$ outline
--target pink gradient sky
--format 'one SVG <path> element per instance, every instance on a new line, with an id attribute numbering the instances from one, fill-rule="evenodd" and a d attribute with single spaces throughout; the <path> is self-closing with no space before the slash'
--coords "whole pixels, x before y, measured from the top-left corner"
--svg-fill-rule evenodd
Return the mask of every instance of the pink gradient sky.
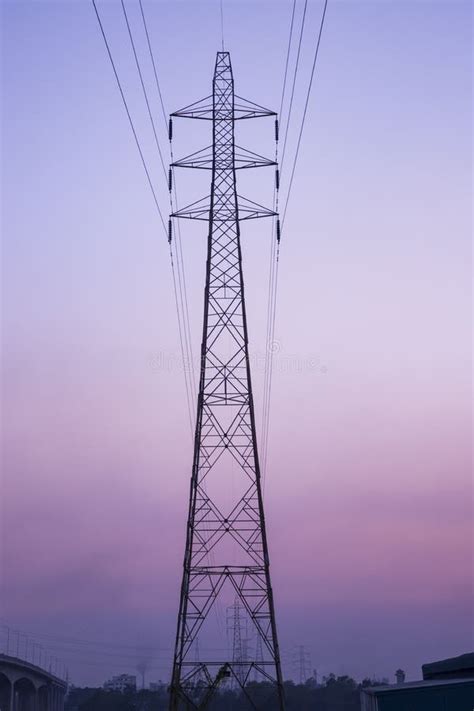
<path id="1" fill-rule="evenodd" d="M 391 676 L 400 665 L 415 679 L 423 662 L 468 651 L 473 647 L 471 399 L 470 380 L 471 8 L 468 2 L 363 2 L 330 2 L 317 77 L 282 248 L 271 432 L 266 499 L 274 587 L 286 674 L 293 645 L 305 643 L 319 672 Z M 4 274 L 3 333 L 2 622 L 32 633 L 154 647 L 149 678 L 168 674 L 178 599 L 191 451 L 166 242 L 160 230 L 89 2 L 4 2 L 3 13 L 3 192 Z M 218 39 L 218 3 L 147 3 L 167 108 L 174 110 L 208 93 Z M 289 2 L 226 2 L 226 25 L 238 92 L 273 108 L 279 105 Z M 252 353 L 263 354 L 269 228 L 261 223 L 243 230 Z M 100 4 L 149 156 L 153 150 L 118 4 Z M 74 682 L 99 683 L 112 672 L 133 671 L 135 656 L 116 662 L 56 642 L 49 645 L 68 660 Z M 195 353 L 199 344 L 205 239 L 201 229 L 183 230 Z M 272 124 L 245 127 L 243 143 L 262 153 L 271 151 Z M 176 152 L 204 146 L 205 129 L 189 133 L 185 124 L 176 127 Z M 258 174 L 242 192 L 264 202 L 270 193 L 272 175 Z M 202 179 L 198 188 L 184 178 L 180 193 L 192 200 L 207 191 Z M 315 35 L 322 3 L 311 1 L 307 38 Z M 257 407 L 260 413 L 263 378 L 259 366 L 254 373 Z M 311 47 L 308 42 L 302 64 L 308 70 Z M 160 184 L 160 198 L 165 209 L 165 186 Z"/>

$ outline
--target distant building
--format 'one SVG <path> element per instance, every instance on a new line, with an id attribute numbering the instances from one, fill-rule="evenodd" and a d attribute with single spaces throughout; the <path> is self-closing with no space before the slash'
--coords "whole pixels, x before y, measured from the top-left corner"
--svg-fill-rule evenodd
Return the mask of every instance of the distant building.
<path id="1" fill-rule="evenodd" d="M 163 690 L 165 688 L 166 684 L 160 680 L 157 682 L 150 682 L 149 686 L 149 690 L 154 692 Z"/>
<path id="2" fill-rule="evenodd" d="M 457 657 L 423 665 L 423 680 L 405 683 L 401 680 L 403 672 L 399 669 L 396 673 L 397 685 L 390 685 L 364 688 L 361 692 L 361 711 L 435 711 L 439 710 L 460 711 L 474 711 L 474 652 Z"/>
<path id="3" fill-rule="evenodd" d="M 108 691 L 113 691 L 122 693 L 129 692 L 136 692 L 137 686 L 136 680 L 136 676 L 132 675 L 124 674 L 120 674 L 122 675 L 114 676 L 111 680 L 104 682 L 104 689 Z"/>
<path id="4" fill-rule="evenodd" d="M 401 684 L 405 683 L 405 681 L 406 675 L 404 671 L 400 669 L 398 669 L 395 674 L 397 684 Z"/>

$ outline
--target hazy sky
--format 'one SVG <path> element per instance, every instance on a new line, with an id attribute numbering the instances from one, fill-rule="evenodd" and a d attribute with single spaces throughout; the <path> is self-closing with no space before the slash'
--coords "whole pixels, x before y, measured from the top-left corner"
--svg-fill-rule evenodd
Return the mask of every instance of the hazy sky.
<path id="1" fill-rule="evenodd" d="M 331 0 L 282 246 L 266 506 L 275 596 L 285 673 L 290 676 L 293 645 L 305 644 L 319 673 L 391 676 L 400 665 L 415 679 L 423 662 L 472 650 L 472 503 L 470 393 L 471 3 L 461 2 Z M 149 679 L 166 678 L 170 666 L 180 580 L 192 452 L 166 239 L 159 223 L 90 2 L 3 1 L 3 339 L 2 622 L 38 635 L 96 641 L 96 646 L 40 639 L 68 661 L 74 683 L 98 683 L 111 674 L 132 670 L 142 656 L 150 663 Z M 167 112 L 208 95 L 220 33 L 219 2 L 144 1 Z M 224 1 L 225 40 L 232 57 L 237 93 L 276 109 L 280 102 L 291 1 Z M 258 222 L 242 230 L 256 401 L 260 413 L 268 268 L 269 223 Z M 165 213 L 167 197 L 118 0 L 97 0 Z M 183 227 L 194 350 L 199 351 L 206 227 Z M 310 0 L 289 153 L 292 157 L 322 6 L 322 0 Z M 184 121 L 175 127 L 175 153 L 182 155 L 209 142 L 208 126 Z M 165 138 L 136 0 L 127 2 L 164 146 Z M 244 121 L 240 142 L 258 152 L 272 155 L 273 124 Z M 244 178 L 244 195 L 269 203 L 272 182 L 271 171 Z M 208 176 L 192 174 L 179 184 L 182 203 L 206 194 Z"/>

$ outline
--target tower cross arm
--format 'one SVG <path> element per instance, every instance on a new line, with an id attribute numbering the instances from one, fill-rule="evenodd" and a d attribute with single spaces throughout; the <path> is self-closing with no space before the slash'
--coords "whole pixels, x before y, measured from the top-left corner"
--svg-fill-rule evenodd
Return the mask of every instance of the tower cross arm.
<path id="1" fill-rule="evenodd" d="M 237 211 L 233 205 L 226 208 L 221 208 L 218 220 L 221 222 L 234 222 L 237 218 L 242 221 L 245 220 L 277 216 L 278 213 L 249 199 L 242 196 L 237 196 Z M 211 200 L 210 196 L 206 196 L 172 213 L 170 217 L 208 221 L 211 208 Z"/>
<path id="2" fill-rule="evenodd" d="M 170 114 L 171 118 L 177 117 L 212 121 L 214 117 L 214 96 L 208 96 Z M 234 98 L 233 113 L 234 120 L 248 119 L 253 118 L 277 116 L 276 112 L 235 94 Z"/>
<path id="3" fill-rule="evenodd" d="M 234 101 L 234 120 L 253 118 L 277 116 L 276 112 L 235 94 Z"/>
<path id="4" fill-rule="evenodd" d="M 204 98 L 182 108 L 170 114 L 171 118 L 177 117 L 197 119 L 212 120 L 213 116 L 213 99 L 212 95 Z"/>
<path id="5" fill-rule="evenodd" d="M 212 146 L 208 146 L 171 163 L 171 167 L 202 169 L 212 170 L 214 167 L 214 159 Z M 245 148 L 235 145 L 234 156 L 234 166 L 236 170 L 247 168 L 252 168 L 272 166 L 278 165 L 275 160 L 267 158 L 257 153 Z"/>

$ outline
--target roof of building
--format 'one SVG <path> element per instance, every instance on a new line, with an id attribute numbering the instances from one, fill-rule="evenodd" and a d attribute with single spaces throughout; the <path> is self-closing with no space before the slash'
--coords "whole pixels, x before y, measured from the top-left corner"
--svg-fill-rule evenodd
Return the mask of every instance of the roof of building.
<path id="1" fill-rule="evenodd" d="M 443 687 L 461 684 L 471 684 L 474 688 L 474 678 L 462 678 L 460 679 L 445 679 L 423 680 L 393 685 L 388 685 L 373 687 L 366 687 L 362 689 L 362 692 L 374 696 L 407 690 L 430 687 Z"/>
<path id="2" fill-rule="evenodd" d="M 474 678 L 474 652 L 463 654 L 463 655 L 434 662 L 425 664 L 422 666 L 423 678 L 428 679 L 434 678 L 438 675 L 454 674 L 452 676 L 457 676 L 456 672 L 462 672 L 464 676 L 467 672 L 472 671 L 472 675 Z"/>

